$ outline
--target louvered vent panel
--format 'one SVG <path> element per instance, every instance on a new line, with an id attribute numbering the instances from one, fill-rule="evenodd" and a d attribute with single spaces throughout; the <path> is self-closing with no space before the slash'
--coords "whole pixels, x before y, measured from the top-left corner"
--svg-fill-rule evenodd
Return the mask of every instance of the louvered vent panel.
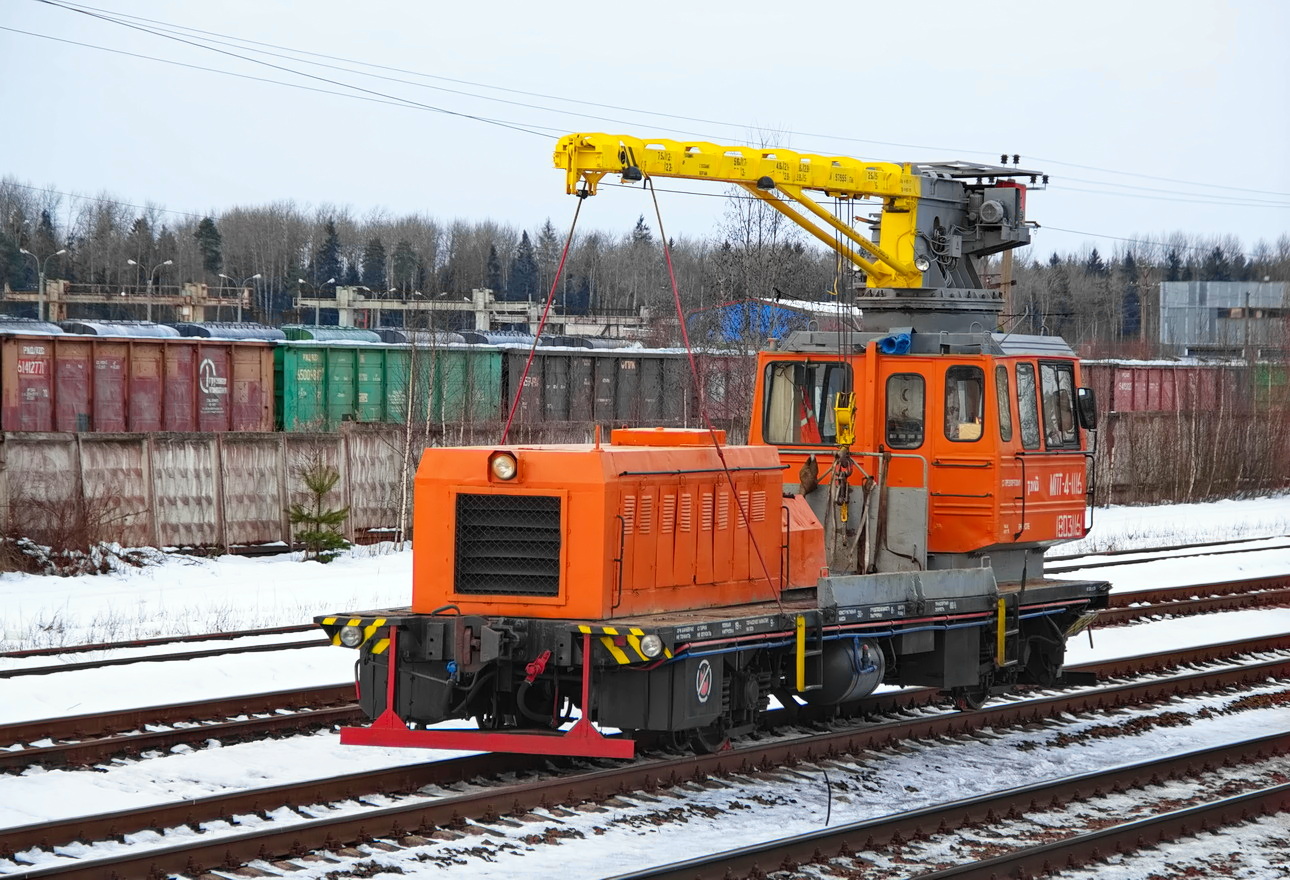
<path id="1" fill-rule="evenodd" d="M 558 596 L 560 586 L 561 498 L 548 496 L 459 494 L 456 503 L 455 591 L 460 594 L 494 595 Z"/>

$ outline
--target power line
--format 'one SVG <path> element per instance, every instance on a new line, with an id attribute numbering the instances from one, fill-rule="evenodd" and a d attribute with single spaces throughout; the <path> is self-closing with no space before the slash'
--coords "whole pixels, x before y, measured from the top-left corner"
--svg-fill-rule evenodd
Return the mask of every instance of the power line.
<path id="1" fill-rule="evenodd" d="M 0 30 L 95 50 L 204 72 L 311 92 L 407 109 L 425 109 L 400 99 L 388 100 L 284 81 L 200 65 L 73 40 L 4 26 L 0 26 Z M 563 133 L 565 129 L 538 125 L 531 125 L 536 129 L 543 129 L 553 133 L 546 136 L 555 137 L 555 133 Z M 477 117 L 471 117 L 502 124 L 503 121 Z"/>
<path id="2" fill-rule="evenodd" d="M 1105 234 L 1064 228 L 1045 224 L 1041 229 L 1087 236 L 1094 238 L 1118 241 L 1152 246 L 1175 250 L 1188 250 L 1210 252 L 1218 245 L 1213 244 L 1203 245 L 1191 245 L 1114 236 Z M 1235 252 L 1249 259 L 1259 259 L 1258 255 L 1245 252 Z"/>
<path id="3" fill-rule="evenodd" d="M 132 27 L 154 35 L 207 48 L 213 51 L 222 51 L 150 29 L 133 25 L 118 19 L 130 19 L 178 31 L 235 41 L 239 44 L 246 44 L 245 51 L 256 51 L 276 57 L 284 57 L 250 47 L 257 46 L 314 57 L 424 78 L 521 95 L 599 108 L 608 109 L 721 127 L 747 129 L 744 124 L 653 111 L 619 105 L 600 103 L 454 78 L 370 62 L 258 41 L 231 35 L 113 11 L 68 0 L 36 0 L 40 2 L 88 15 L 128 27 Z M 1040 157 L 1034 157 L 1039 162 L 1123 176 L 1181 184 L 1188 186 L 1267 195 L 1290 197 L 1289 193 L 1187 180 L 1105 168 Z M 997 155 L 993 153 L 979 150 L 964 150 L 934 146 L 857 138 L 825 133 L 805 132 L 793 132 L 801 136 L 901 148 L 976 155 Z M 430 88 L 485 100 L 490 100 L 550 112 L 567 112 L 573 115 L 602 121 L 632 123 L 627 121 L 588 114 L 579 113 L 502 99 L 397 79 L 392 80 L 417 87 Z M 341 70 L 363 76 L 376 76 L 335 65 L 294 58 L 290 60 Z M 303 76 L 312 75 L 280 66 L 284 70 Z M 267 63 L 231 53 L 225 53 L 257 63 Z M 335 83 L 347 88 L 360 88 L 340 83 Z M 676 129 L 664 129 L 673 132 L 681 131 Z M 683 131 L 686 135 L 696 133 Z M 377 77 L 384 79 L 393 79 L 388 77 Z M 94 13 L 107 13 L 100 16 Z"/>
<path id="4" fill-rule="evenodd" d="M 1104 181 L 1082 179 L 1062 175 L 1053 188 L 1065 188 L 1066 182 L 1075 182 L 1089 184 L 1096 186 L 1116 186 L 1118 190 L 1110 191 L 1110 194 L 1139 195 L 1135 193 L 1123 193 L 1124 189 L 1142 190 L 1151 193 L 1162 193 L 1177 194 L 1178 190 L 1170 190 L 1131 184 L 1110 184 Z M 1242 196 L 1224 196 L 1217 194 L 1197 193 L 1199 199 L 1230 199 L 1235 206 L 1257 206 L 1290 207 L 1289 202 L 1253 198 Z M 1223 201 L 1205 201 L 1206 204 L 1229 204 Z"/>
<path id="5" fill-rule="evenodd" d="M 58 195 L 73 199 L 86 200 L 132 208 L 145 211 L 156 211 L 162 213 L 172 214 L 200 219 L 207 215 L 197 213 L 168 209 L 155 206 L 133 204 L 116 199 L 78 194 L 45 187 L 40 187 L 28 184 L 24 184 L 10 178 L 0 179 L 0 187 L 10 185 L 33 191 L 49 193 Z"/>
<path id="6" fill-rule="evenodd" d="M 241 60 L 311 79 L 427 110 L 457 117 L 469 119 L 541 137 L 549 136 L 519 125 L 427 104 L 350 84 L 257 59 L 164 33 L 83 9 L 67 6 L 55 0 L 36 0 L 36 2 L 128 28 Z"/>
<path id="7" fill-rule="evenodd" d="M 1056 191 L 1079 192 L 1107 196 L 1144 199 L 1158 201 L 1199 204 L 1227 207 L 1256 208 L 1276 208 L 1283 209 L 1290 208 L 1290 203 L 1219 201 L 1207 198 L 1198 198 L 1176 197 L 1128 192 L 1115 189 L 1104 190 L 1068 186 L 1061 183 L 1051 183 L 1049 188 Z"/>

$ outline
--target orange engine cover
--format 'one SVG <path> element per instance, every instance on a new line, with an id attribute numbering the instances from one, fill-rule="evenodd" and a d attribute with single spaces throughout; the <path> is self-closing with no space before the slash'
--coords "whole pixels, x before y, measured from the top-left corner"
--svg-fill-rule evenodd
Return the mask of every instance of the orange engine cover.
<path id="1" fill-rule="evenodd" d="M 424 451 L 415 481 L 413 611 L 425 613 L 453 604 L 463 613 L 552 618 L 599 619 L 773 600 L 786 586 L 813 586 L 824 567 L 823 529 L 800 498 L 783 498 L 781 462 L 774 447 L 723 446 L 724 468 L 707 431 L 654 429 L 615 431 L 610 446 L 569 445 L 433 448 Z M 508 456 L 515 460 L 514 477 L 502 480 L 492 465 L 495 458 Z"/>

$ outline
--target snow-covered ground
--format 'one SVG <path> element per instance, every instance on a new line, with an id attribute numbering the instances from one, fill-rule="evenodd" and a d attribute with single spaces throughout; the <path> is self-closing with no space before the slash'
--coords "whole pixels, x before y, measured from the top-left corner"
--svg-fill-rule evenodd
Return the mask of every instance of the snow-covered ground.
<path id="1" fill-rule="evenodd" d="M 162 565 L 104 576 L 63 579 L 0 575 L 0 613 L 8 649 L 305 622 L 316 614 L 406 604 L 410 590 L 411 554 L 386 547 L 362 549 L 326 566 L 278 558 L 171 559 Z M 31 769 L 18 776 L 0 776 L 0 835 L 7 826 L 314 777 L 331 766 L 353 771 L 424 761 L 436 757 L 419 751 L 341 747 L 331 732 L 223 747 L 216 743 L 141 762 L 116 763 L 93 772 Z M 1239 738 L 1256 729 L 1271 731 L 1290 728 L 1290 708 L 1283 706 L 1215 718 L 1110 745 L 1111 753 L 1088 746 L 1027 751 L 1023 766 L 1011 741 L 957 746 L 927 745 L 930 751 L 868 768 L 862 774 L 869 782 L 843 806 L 835 799 L 832 822 L 841 822 L 1053 776 Z M 569 877 L 568 864 L 588 866 L 586 876 L 602 876 L 821 825 L 826 809 L 823 785 L 780 788 L 756 809 L 687 814 L 685 821 L 657 824 L 597 814 L 562 823 L 587 838 L 531 850 L 520 843 L 492 863 L 455 854 L 424 863 L 425 876 L 451 868 L 460 876 Z M 67 672 L 0 680 L 0 723 L 209 697 L 351 681 L 353 654 L 327 647 L 176 663 L 138 663 L 96 672 Z M 1290 498 L 1155 509 L 1127 508 L 1098 511 L 1095 536 L 1076 548 L 1092 551 L 1175 542 L 1290 534 Z M 1265 609 L 1104 630 L 1072 642 L 1069 663 L 1144 653 L 1172 645 L 1224 641 L 1261 633 L 1290 632 L 1290 609 Z M 1165 583 L 1183 584 L 1290 571 L 1290 549 L 1171 560 L 1064 574 L 1111 579 L 1119 590 Z M 1272 824 L 1286 837 L 1290 822 L 1274 816 Z M 1024 766 L 1015 780 L 1000 768 Z M 18 869 L 14 863 L 0 862 L 0 875 Z M 479 838 L 440 850 L 465 850 Z M 515 830 L 512 839 L 543 828 Z M 323 868 L 294 876 L 323 876 Z M 1034 742 L 1034 732 L 1012 735 Z"/>

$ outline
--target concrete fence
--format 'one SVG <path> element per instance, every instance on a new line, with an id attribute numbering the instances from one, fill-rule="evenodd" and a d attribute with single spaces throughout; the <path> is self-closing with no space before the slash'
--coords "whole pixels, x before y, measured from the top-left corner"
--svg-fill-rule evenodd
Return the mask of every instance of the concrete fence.
<path id="1" fill-rule="evenodd" d="M 396 426 L 349 426 L 337 433 L 315 434 L 255 433 L 136 433 L 126 434 L 0 433 L 0 500 L 12 533 L 38 528 L 75 510 L 80 499 L 95 509 L 97 520 L 111 523 L 111 537 L 127 545 L 223 547 L 291 540 L 292 534 L 286 511 L 290 504 L 310 500 L 299 473 L 315 461 L 337 467 L 341 481 L 324 501 L 326 507 L 350 506 L 346 529 L 348 539 L 374 529 L 395 529 L 399 524 L 402 479 L 412 480 L 403 467 L 403 430 Z"/>

